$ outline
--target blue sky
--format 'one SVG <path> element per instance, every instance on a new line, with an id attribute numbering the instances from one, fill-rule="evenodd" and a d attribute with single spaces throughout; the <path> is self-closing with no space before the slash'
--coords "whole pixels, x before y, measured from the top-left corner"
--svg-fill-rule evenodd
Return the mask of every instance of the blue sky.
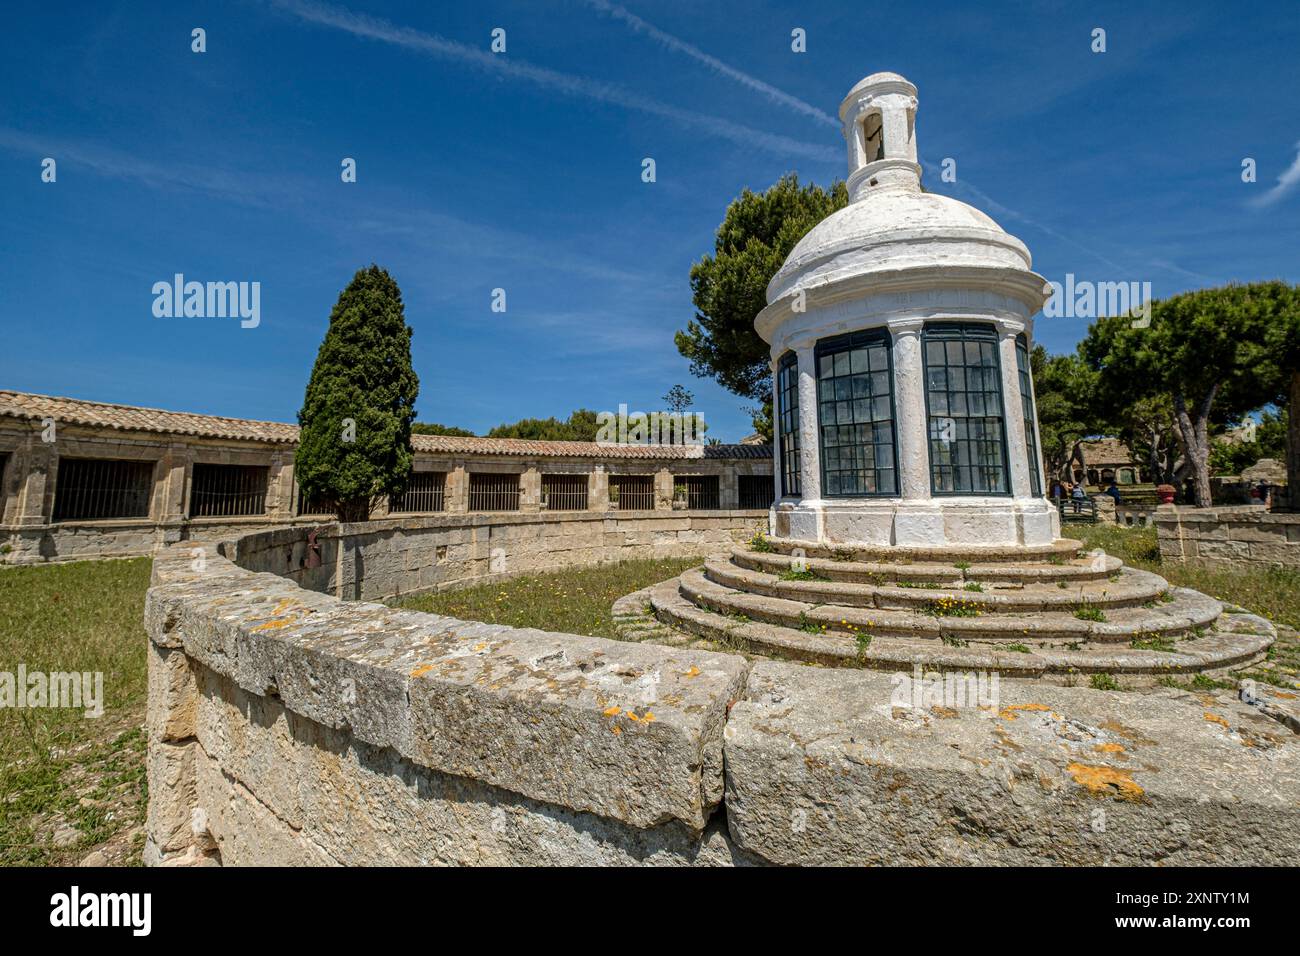
<path id="1" fill-rule="evenodd" d="M 849 86 L 872 71 L 899 71 L 920 87 L 918 139 L 930 189 L 973 203 L 1027 243 L 1045 277 L 1151 282 L 1156 296 L 1233 280 L 1300 279 L 1300 5 L 1292 3 L 781 4 L 563 0 L 323 4 L 312 0 L 132 3 L 102 1 L 13 7 L 0 40 L 0 342 L 0 387 L 225 415 L 293 421 L 334 299 L 358 267 L 378 261 L 402 286 L 421 386 L 418 417 L 482 431 L 500 422 L 590 409 L 657 408 L 671 384 L 687 385 L 715 435 L 733 441 L 750 431 L 744 401 L 690 374 L 671 337 L 692 315 L 688 269 L 711 245 L 727 203 L 744 187 L 764 189 L 788 170 L 824 185 L 846 173 L 834 112 Z M 261 326 L 243 330 L 236 319 L 154 318 L 151 286 L 180 271 L 189 279 L 261 282 Z M 1037 340 L 1060 352 L 1081 337 L 1086 320 L 1041 319 Z M 957 159 L 957 183 L 941 183 L 934 170 L 945 156 Z M 358 182 L 340 182 L 342 157 L 357 159 Z M 487 52 L 495 27 L 506 29 L 507 53 Z M 41 183 L 41 159 L 57 159 L 57 183 Z M 190 52 L 192 28 L 207 30 L 207 53 Z M 1241 182 L 1242 158 L 1257 160 L 1258 183 Z M 641 182 L 642 158 L 656 159 L 657 183 Z M 807 53 L 791 52 L 792 28 L 807 31 Z M 1106 29 L 1107 52 L 1090 51 L 1092 28 Z M 506 289 L 507 313 L 490 310 L 493 288 Z"/>

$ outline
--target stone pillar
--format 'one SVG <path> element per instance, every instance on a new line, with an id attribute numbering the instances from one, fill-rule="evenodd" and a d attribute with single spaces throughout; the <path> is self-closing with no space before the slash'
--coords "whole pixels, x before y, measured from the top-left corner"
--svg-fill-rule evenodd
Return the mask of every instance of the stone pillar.
<path id="1" fill-rule="evenodd" d="M 1022 327 L 1020 323 L 1000 320 L 996 324 L 999 334 L 999 356 L 1001 365 L 1004 417 L 1011 493 L 1018 498 L 1032 498 L 1023 410 L 1016 359 L 1016 349 L 1015 340 Z"/>
<path id="2" fill-rule="evenodd" d="M 529 465 L 520 477 L 520 512 L 537 513 L 541 508 L 541 474 L 536 465 Z"/>
<path id="3" fill-rule="evenodd" d="M 815 346 L 811 343 L 796 349 L 798 364 L 798 388 L 799 404 L 801 497 L 805 500 L 821 499 L 822 494 L 819 455 L 819 441 L 816 367 L 815 362 Z"/>
<path id="4" fill-rule="evenodd" d="M 24 453 L 25 469 L 18 491 L 18 504 L 15 524 L 27 526 L 49 524 L 53 500 L 53 485 L 57 470 L 57 461 L 54 444 L 42 441 L 38 433 L 33 433 L 27 440 Z"/>
<path id="5" fill-rule="evenodd" d="M 739 506 L 739 483 L 736 464 L 733 462 L 723 466 L 719 476 L 719 507 L 724 510 L 736 510 Z"/>
<path id="6" fill-rule="evenodd" d="M 674 484 L 672 471 L 667 467 L 662 467 L 654 474 L 654 510 L 672 510 L 673 489 Z"/>
<path id="7" fill-rule="evenodd" d="M 266 511 L 268 518 L 277 521 L 286 521 L 292 518 L 294 503 L 294 461 L 293 454 L 289 452 L 277 452 L 272 455 L 268 476 Z"/>
<path id="8" fill-rule="evenodd" d="M 604 512 L 610 510 L 609 489 L 609 476 L 603 464 L 597 464 L 589 474 L 588 479 L 588 510 Z"/>
<path id="9" fill-rule="evenodd" d="M 456 464 L 447 476 L 444 493 L 445 512 L 455 514 L 463 514 L 468 512 L 469 484 L 468 472 L 463 464 Z"/>
<path id="10" fill-rule="evenodd" d="M 167 446 L 156 472 L 157 477 L 151 512 L 155 517 L 158 544 L 170 544 L 181 540 L 181 529 L 187 516 L 187 491 L 190 483 L 193 456 L 190 448 L 183 443 L 173 442 Z"/>
<path id="11" fill-rule="evenodd" d="M 889 322 L 888 327 L 892 340 L 896 437 L 899 471 L 899 493 L 901 498 L 924 501 L 931 499 L 931 481 L 929 469 L 929 430 L 926 406 L 926 386 L 922 341 L 923 319 L 916 318 Z"/>

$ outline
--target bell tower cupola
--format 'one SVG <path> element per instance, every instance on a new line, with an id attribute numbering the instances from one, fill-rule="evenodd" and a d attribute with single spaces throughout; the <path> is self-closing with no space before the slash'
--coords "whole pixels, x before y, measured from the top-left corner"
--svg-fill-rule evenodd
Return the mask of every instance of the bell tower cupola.
<path id="1" fill-rule="evenodd" d="M 913 84 L 898 74 L 882 72 L 867 77 L 854 86 L 840 106 L 839 114 L 847 146 L 849 175 L 847 181 L 850 202 L 856 202 L 879 190 L 920 191 L 921 170 L 917 157 L 915 122 L 917 107 L 917 90 Z"/>

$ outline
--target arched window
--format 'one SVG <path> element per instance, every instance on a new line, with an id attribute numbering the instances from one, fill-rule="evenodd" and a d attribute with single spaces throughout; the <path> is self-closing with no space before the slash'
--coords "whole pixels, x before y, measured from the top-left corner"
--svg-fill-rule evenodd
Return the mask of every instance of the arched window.
<path id="1" fill-rule="evenodd" d="M 1032 495 L 1040 498 L 1043 493 L 1041 458 L 1038 449 L 1036 435 L 1036 418 L 1034 405 L 1031 366 L 1027 337 L 1023 333 L 1016 336 L 1016 354 L 1023 419 Z"/>
<path id="2" fill-rule="evenodd" d="M 885 329 L 852 333 L 819 342 L 816 349 L 822 492 L 826 497 L 898 495 L 897 466 L 890 339 Z"/>
<path id="3" fill-rule="evenodd" d="M 928 323 L 924 329 L 928 424 L 932 494 L 941 495 L 1009 495 L 1001 372 L 997 332 L 989 325 L 970 323 Z"/>
<path id="4" fill-rule="evenodd" d="M 780 360 L 777 373 L 777 415 L 778 437 L 781 467 L 782 496 L 801 496 L 798 385 L 798 361 L 794 352 L 787 352 Z"/>

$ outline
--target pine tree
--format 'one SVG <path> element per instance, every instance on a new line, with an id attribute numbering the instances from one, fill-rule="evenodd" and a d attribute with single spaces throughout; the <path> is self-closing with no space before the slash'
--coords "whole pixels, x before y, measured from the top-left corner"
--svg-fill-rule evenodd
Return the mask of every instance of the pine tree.
<path id="1" fill-rule="evenodd" d="M 388 272 L 374 264 L 357 272 L 331 311 L 329 326 L 319 350 L 298 418 L 301 429 L 294 470 L 304 497 L 316 498 L 333 506 L 341 522 L 367 521 L 373 506 L 384 496 L 403 492 L 414 460 L 409 441 L 419 383 L 409 354 L 412 332 L 406 324 L 400 290 Z"/>

